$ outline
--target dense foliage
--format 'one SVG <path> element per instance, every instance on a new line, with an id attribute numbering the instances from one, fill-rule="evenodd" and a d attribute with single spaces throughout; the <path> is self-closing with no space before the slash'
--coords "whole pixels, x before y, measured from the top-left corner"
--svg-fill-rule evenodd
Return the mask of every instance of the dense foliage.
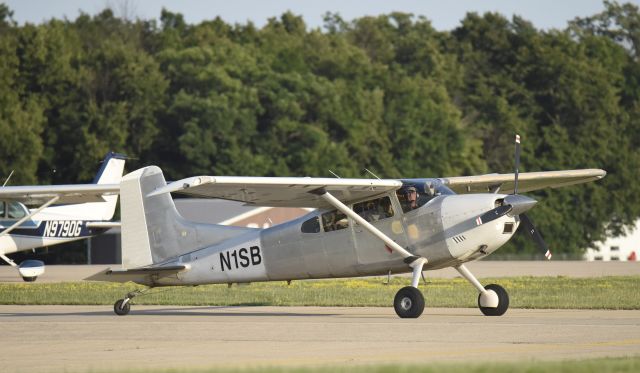
<path id="1" fill-rule="evenodd" d="M 113 150 L 133 156 L 128 169 L 153 163 L 162 167 L 169 180 L 197 174 L 288 176 L 331 176 L 329 169 L 344 177 L 362 176 L 365 167 L 384 177 L 433 177 L 512 171 L 513 135 L 518 131 L 523 139 L 522 171 L 586 168 L 603 168 L 609 172 L 605 181 L 536 194 L 543 201 L 530 213 L 556 252 L 577 252 L 609 232 L 617 233 L 640 217 L 640 152 L 640 12 L 635 5 L 605 2 L 605 12 L 571 22 L 565 30 L 540 31 L 521 17 L 510 20 L 497 13 L 468 14 L 453 31 L 437 32 L 426 18 L 400 13 L 344 21 L 338 14 L 326 14 L 324 29 L 309 29 L 302 18 L 288 12 L 257 29 L 252 23 L 231 25 L 218 18 L 198 24 L 187 24 L 181 15 L 164 10 L 159 21 L 120 18 L 108 9 L 95 16 L 82 15 L 74 20 L 51 20 L 42 24 L 17 26 L 8 7 L 0 4 L 0 160 L 0 177 L 17 170 L 10 183 L 70 183 L 90 180 L 106 151 Z M 533 249 L 521 236 L 506 250 Z"/>

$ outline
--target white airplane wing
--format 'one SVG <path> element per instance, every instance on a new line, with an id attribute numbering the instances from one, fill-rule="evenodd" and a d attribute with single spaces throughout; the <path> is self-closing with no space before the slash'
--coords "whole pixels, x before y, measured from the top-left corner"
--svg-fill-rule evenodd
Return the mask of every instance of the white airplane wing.
<path id="1" fill-rule="evenodd" d="M 241 201 L 251 205 L 282 207 L 304 207 L 317 208 L 330 206 L 327 202 L 311 192 L 324 188 L 344 203 L 371 197 L 400 188 L 402 184 L 401 180 L 385 179 L 353 179 L 293 177 L 253 177 L 231 176 L 197 176 L 173 182 L 150 193 L 149 196 L 157 195 L 170 192 L 183 194 L 198 198 L 214 198 Z"/>
<path id="2" fill-rule="evenodd" d="M 102 196 L 109 195 L 115 195 L 119 194 L 120 188 L 120 184 L 77 184 L 75 185 L 48 185 L 26 186 L 12 186 L 0 187 L 0 200 L 21 202 L 27 204 L 41 204 L 46 202 L 55 197 L 60 197 L 54 204 L 71 204 L 89 202 L 102 202 L 106 200 Z"/>
<path id="3" fill-rule="evenodd" d="M 547 188 L 556 188 L 593 181 L 601 179 L 606 175 L 606 171 L 599 169 L 582 169 L 580 170 L 573 170 L 519 173 L 518 182 L 518 192 L 527 192 Z M 494 174 L 471 176 L 440 178 L 444 183 L 455 192 L 460 194 L 465 193 L 481 193 L 494 192 L 498 187 L 500 193 L 512 193 L 514 189 L 514 173 L 509 174 Z"/>

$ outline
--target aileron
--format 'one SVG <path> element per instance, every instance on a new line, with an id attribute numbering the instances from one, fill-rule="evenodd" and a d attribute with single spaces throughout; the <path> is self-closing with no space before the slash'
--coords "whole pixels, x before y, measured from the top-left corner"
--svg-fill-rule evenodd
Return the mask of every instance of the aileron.
<path id="1" fill-rule="evenodd" d="M 606 171 L 599 169 L 584 169 L 580 170 L 551 171 L 519 173 L 519 192 L 527 192 L 547 188 L 556 188 L 593 181 L 601 179 L 606 175 Z M 514 173 L 509 174 L 493 174 L 473 176 L 456 177 L 442 178 L 443 182 L 456 193 L 491 193 L 498 189 L 502 193 L 512 193 L 514 189 Z"/>

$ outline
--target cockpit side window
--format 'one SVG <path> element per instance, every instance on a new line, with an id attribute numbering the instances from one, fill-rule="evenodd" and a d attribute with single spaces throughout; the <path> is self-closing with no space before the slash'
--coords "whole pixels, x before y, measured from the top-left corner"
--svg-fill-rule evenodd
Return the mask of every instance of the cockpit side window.
<path id="1" fill-rule="evenodd" d="M 4 201 L 0 201 L 0 219 L 6 218 L 5 217 L 5 211 L 6 213 L 5 203 Z"/>
<path id="2" fill-rule="evenodd" d="M 18 202 L 9 202 L 7 205 L 7 213 L 8 211 L 7 217 L 10 219 L 20 219 L 27 215 L 24 205 Z"/>
<path id="3" fill-rule="evenodd" d="M 320 232 L 320 228 L 319 217 L 317 216 L 312 217 L 314 218 L 309 219 L 302 223 L 301 229 L 302 233 L 318 233 Z"/>
<path id="4" fill-rule="evenodd" d="M 397 196 L 401 206 L 404 213 L 411 211 L 420 207 L 418 204 L 419 194 L 415 186 L 406 186 L 397 190 Z"/>
<path id="5" fill-rule="evenodd" d="M 336 210 L 335 210 L 322 214 L 322 222 L 324 231 L 327 232 L 348 228 L 349 224 L 348 220 L 346 215 Z"/>
<path id="6" fill-rule="evenodd" d="M 395 214 L 392 207 L 390 197 L 383 197 L 358 203 L 354 204 L 353 209 L 356 213 L 369 222 L 373 222 L 391 217 Z"/>

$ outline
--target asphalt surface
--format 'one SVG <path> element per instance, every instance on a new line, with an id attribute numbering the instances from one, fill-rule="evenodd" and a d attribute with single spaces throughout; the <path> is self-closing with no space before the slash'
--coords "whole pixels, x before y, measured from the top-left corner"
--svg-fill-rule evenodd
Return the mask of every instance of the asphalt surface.
<path id="1" fill-rule="evenodd" d="M 176 307 L 135 305 L 128 316 L 115 316 L 109 306 L 0 306 L 2 372 L 102 371 L 136 368 L 174 368 L 296 366 L 338 365 L 343 366 L 378 363 L 389 364 L 424 363 L 456 361 L 504 361 L 576 359 L 623 356 L 637 356 L 640 352 L 640 311 L 544 310 L 509 310 L 503 317 L 485 317 L 476 309 L 450 309 L 428 308 L 420 319 L 398 319 L 392 308 L 282 307 Z"/>
<path id="2" fill-rule="evenodd" d="M 60 372 L 113 371 L 130 369 L 240 367 L 337 365 L 430 363 L 435 362 L 518 361 L 640 356 L 640 311 L 574 310 L 530 310 L 510 309 L 503 317 L 485 317 L 476 309 L 427 308 L 420 319 L 399 319 L 391 308 L 285 307 L 206 307 L 134 306 L 129 316 L 115 316 L 110 306 L 20 306 L 0 305 L 0 350 L 3 356 L 0 365 L 1 372 Z M 566 276 L 571 277 L 640 276 L 640 262 L 471 262 L 468 267 L 478 278 L 513 276 Z M 109 266 L 49 266 L 39 282 L 73 281 L 82 279 Z M 0 267 L 0 282 L 23 282 L 12 268 Z M 459 276 L 454 269 L 424 272 L 427 277 L 449 278 Z"/>
<path id="3" fill-rule="evenodd" d="M 624 276 L 640 276 L 640 262 L 616 262 L 556 261 L 479 261 L 466 264 L 467 268 L 479 278 L 494 277 L 529 276 L 556 276 L 579 277 Z M 119 268 L 119 265 L 48 265 L 45 270 L 45 274 L 38 278 L 37 282 L 48 282 L 77 281 L 86 278 L 107 268 Z M 22 282 L 15 269 L 9 266 L 0 266 L 0 282 Z M 425 276 L 435 278 L 450 278 L 459 277 L 458 272 L 453 267 L 434 271 L 425 271 Z"/>

